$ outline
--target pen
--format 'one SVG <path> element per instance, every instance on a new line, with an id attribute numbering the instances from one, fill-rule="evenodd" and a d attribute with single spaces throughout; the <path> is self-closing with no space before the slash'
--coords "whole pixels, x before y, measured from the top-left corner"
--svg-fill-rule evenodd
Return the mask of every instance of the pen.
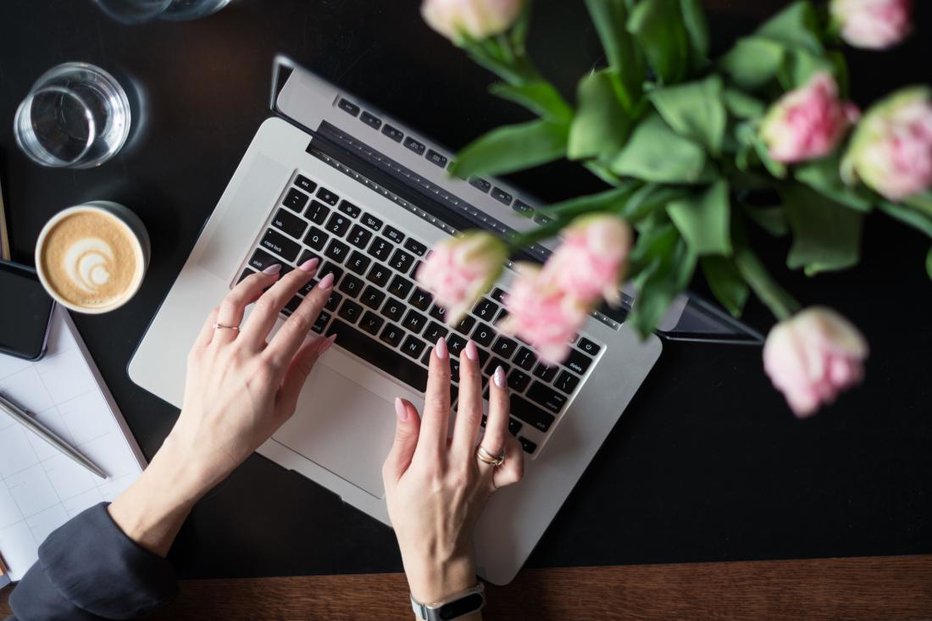
<path id="1" fill-rule="evenodd" d="M 22 408 L 11 401 L 0 393 L 0 410 L 5 412 L 18 422 L 36 434 L 59 451 L 84 467 L 100 478 L 107 479 L 108 475 L 86 457 L 51 430 L 32 416 Z"/>

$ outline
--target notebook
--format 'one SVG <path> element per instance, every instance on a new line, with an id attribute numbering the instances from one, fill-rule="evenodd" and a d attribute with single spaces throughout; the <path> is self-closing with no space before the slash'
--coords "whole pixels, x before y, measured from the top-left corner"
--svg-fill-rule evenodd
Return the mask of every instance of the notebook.
<path id="1" fill-rule="evenodd" d="M 11 581 L 18 581 L 37 559 L 38 547 L 48 534 L 82 511 L 102 501 L 112 500 L 138 477 L 145 465 L 144 457 L 104 383 L 66 310 L 57 307 L 51 324 L 47 352 L 42 360 L 33 363 L 0 354 L 0 391 L 36 415 L 45 424 L 103 469 L 109 476 L 107 480 L 100 479 L 62 454 L 4 413 L 0 411 L 0 554 L 8 567 L 9 573 L 0 577 L 0 587 Z"/>

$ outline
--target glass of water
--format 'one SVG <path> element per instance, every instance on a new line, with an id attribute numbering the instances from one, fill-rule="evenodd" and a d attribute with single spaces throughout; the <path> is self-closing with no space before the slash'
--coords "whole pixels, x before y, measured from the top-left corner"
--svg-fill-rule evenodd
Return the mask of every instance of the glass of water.
<path id="1" fill-rule="evenodd" d="M 99 7 L 112 18 L 127 24 L 138 24 L 157 19 L 180 21 L 191 20 L 206 16 L 219 10 L 228 4 L 231 0 L 95 0 Z"/>
<path id="2" fill-rule="evenodd" d="M 24 153 L 36 162 L 45 166 L 65 168 L 89 168 L 97 166 L 108 160 L 122 148 L 128 136 L 131 123 L 131 112 L 126 92 L 110 74 L 100 68 L 90 64 L 71 62 L 54 67 L 39 78 L 17 110 L 14 123 L 14 133 L 17 144 Z"/>

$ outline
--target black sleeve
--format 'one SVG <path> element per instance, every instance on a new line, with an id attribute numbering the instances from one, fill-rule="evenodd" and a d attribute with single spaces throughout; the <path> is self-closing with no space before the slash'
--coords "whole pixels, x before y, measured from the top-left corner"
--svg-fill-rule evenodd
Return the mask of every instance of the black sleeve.
<path id="1" fill-rule="evenodd" d="M 102 619 L 134 619 L 148 614 L 170 602 L 176 594 L 177 586 L 173 570 L 168 561 L 142 548 L 124 534 L 111 518 L 107 510 L 107 503 L 102 503 L 83 512 L 50 534 L 39 549 L 38 561 L 31 567 L 10 596 L 10 605 L 18 621 L 35 621 L 53 619 L 85 621 L 98 621 Z"/>

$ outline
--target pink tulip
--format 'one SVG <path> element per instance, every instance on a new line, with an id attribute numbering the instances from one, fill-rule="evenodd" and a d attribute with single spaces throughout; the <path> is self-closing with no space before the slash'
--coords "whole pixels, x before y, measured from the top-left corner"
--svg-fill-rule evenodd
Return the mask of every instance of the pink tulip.
<path id="1" fill-rule="evenodd" d="M 518 274 L 505 298 L 505 304 L 509 314 L 497 327 L 505 334 L 519 337 L 533 347 L 542 361 L 547 364 L 555 365 L 566 357 L 570 349 L 569 342 L 585 322 L 589 308 L 585 303 L 572 296 L 535 264 L 523 263 L 517 265 Z"/>
<path id="2" fill-rule="evenodd" d="M 455 43 L 460 43 L 465 36 L 478 41 L 504 32 L 516 21 L 523 8 L 524 0 L 424 0 L 421 9 L 422 16 L 429 26 Z"/>
<path id="3" fill-rule="evenodd" d="M 786 94 L 774 104 L 765 118 L 761 128 L 761 136 L 767 145 L 770 157 L 778 162 L 791 163 L 822 157 L 832 152 L 841 140 L 852 123 L 857 120 L 858 112 L 854 105 L 839 100 L 837 86 L 833 77 L 827 73 L 820 73 L 813 76 L 806 85 Z"/>
<path id="4" fill-rule="evenodd" d="M 815 307 L 803 311 L 774 327 L 768 336 L 763 351 L 764 366 L 775 387 L 783 392 L 792 410 L 800 418 L 811 416 L 823 403 L 832 403 L 839 393 L 859 383 L 864 376 L 863 363 L 868 354 L 868 347 L 864 338 L 852 324 L 835 312 L 827 308 Z"/>
<path id="5" fill-rule="evenodd" d="M 609 303 L 617 304 L 620 298 L 619 289 L 626 270 L 627 256 L 632 244 L 632 232 L 627 222 L 613 215 L 598 214 L 579 217 L 563 230 L 564 239 L 562 243 L 545 265 L 544 269 L 557 285 L 568 294 L 589 305 L 604 297 Z"/>
<path id="6" fill-rule="evenodd" d="M 932 187 L 932 89 L 924 87 L 913 87 L 899 91 L 873 107 L 868 112 L 856 131 L 847 154 L 842 162 L 841 175 L 849 185 L 859 179 L 867 185 L 891 200 L 899 201 Z"/>
<path id="7" fill-rule="evenodd" d="M 912 0 L 833 0 L 831 4 L 831 13 L 834 21 L 840 29 L 841 36 L 846 42 L 855 47 L 873 49 L 883 49 L 891 47 L 899 43 L 909 35 L 911 27 Z"/>
<path id="8" fill-rule="evenodd" d="M 470 232 L 441 242 L 434 247 L 418 270 L 415 277 L 418 283 L 432 294 L 437 304 L 446 309 L 446 321 L 451 324 L 457 323 L 472 307 L 479 297 L 485 293 L 499 277 L 508 254 L 506 245 L 495 236 L 484 232 Z"/>

